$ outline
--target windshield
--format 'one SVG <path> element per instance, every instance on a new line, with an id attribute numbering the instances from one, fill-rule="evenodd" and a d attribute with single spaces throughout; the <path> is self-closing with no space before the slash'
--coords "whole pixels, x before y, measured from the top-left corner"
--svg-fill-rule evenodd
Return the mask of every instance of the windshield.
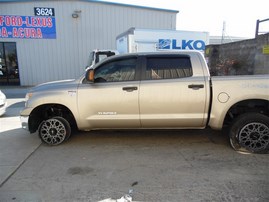
<path id="1" fill-rule="evenodd" d="M 105 53 L 99 52 L 101 53 L 97 53 L 96 58 L 97 56 L 96 60 L 96 63 L 99 62 L 108 57 L 107 53 Z"/>
<path id="2" fill-rule="evenodd" d="M 103 60 L 108 57 L 115 55 L 115 53 L 111 51 L 94 51 L 90 52 L 90 53 L 88 61 L 87 66 L 86 68 L 90 67 L 99 62 Z"/>

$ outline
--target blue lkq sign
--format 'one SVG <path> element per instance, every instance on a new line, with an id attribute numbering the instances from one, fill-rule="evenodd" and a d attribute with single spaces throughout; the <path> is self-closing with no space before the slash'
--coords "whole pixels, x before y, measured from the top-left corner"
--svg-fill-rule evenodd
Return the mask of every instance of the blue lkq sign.
<path id="1" fill-rule="evenodd" d="M 4 15 L 0 15 L 0 38 L 9 38 L 30 39 L 56 39 L 56 29 L 55 18 L 51 16 L 22 16 Z"/>
<path id="2" fill-rule="evenodd" d="M 206 46 L 205 42 L 202 40 L 189 40 L 167 39 L 159 39 L 158 44 L 158 49 L 161 50 L 205 50 L 205 46 Z"/>

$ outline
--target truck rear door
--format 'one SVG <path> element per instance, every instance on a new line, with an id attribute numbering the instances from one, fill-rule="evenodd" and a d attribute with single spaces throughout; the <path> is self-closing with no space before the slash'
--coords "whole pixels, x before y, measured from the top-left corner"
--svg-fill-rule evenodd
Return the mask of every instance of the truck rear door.
<path id="1" fill-rule="evenodd" d="M 196 76 L 192 66 L 199 64 L 199 59 L 192 61 L 189 55 L 168 55 L 166 54 L 162 56 L 144 56 L 144 64 L 142 76 L 142 80 L 140 86 L 140 93 L 139 97 L 140 105 L 140 118 L 142 127 L 147 128 L 200 128 L 204 127 L 207 117 L 208 103 L 207 86 L 204 75 Z"/>

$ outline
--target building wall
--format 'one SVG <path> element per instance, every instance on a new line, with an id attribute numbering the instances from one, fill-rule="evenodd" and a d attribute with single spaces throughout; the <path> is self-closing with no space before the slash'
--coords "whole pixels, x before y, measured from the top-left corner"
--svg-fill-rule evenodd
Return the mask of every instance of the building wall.
<path id="1" fill-rule="evenodd" d="M 208 61 L 208 65 L 210 70 L 213 75 L 240 75 L 263 74 L 269 74 L 269 53 L 264 53 L 263 48 L 269 45 L 269 34 L 265 34 L 263 35 L 259 35 L 257 38 L 219 45 L 208 45 L 206 49 L 206 56 Z"/>
<path id="2" fill-rule="evenodd" d="M 216 45 L 228 43 L 240 41 L 245 40 L 247 40 L 247 38 L 243 37 L 226 36 L 223 37 L 221 36 L 210 36 L 209 43 L 211 45 Z"/>
<path id="3" fill-rule="evenodd" d="M 1 42 L 16 42 L 21 85 L 24 86 L 34 85 L 45 82 L 62 79 L 75 78 L 79 77 L 84 72 L 90 51 L 94 49 L 116 49 L 116 36 L 125 31 L 131 27 L 159 29 L 176 29 L 176 17 L 177 11 L 154 9 L 106 3 L 102 3 L 94 1 L 26 1 L 24 2 L 16 2 L 0 3 L 0 11 L 1 15 L 34 16 L 34 7 L 47 7 L 55 9 L 56 29 L 56 39 L 6 39 L 0 38 Z M 78 18 L 72 18 L 73 11 L 81 11 Z"/>
<path id="4" fill-rule="evenodd" d="M 254 73 L 257 74 L 265 74 L 263 73 L 269 74 L 269 54 L 267 50 L 267 54 L 265 54 L 263 48 L 264 50 L 265 45 L 269 46 L 269 34 L 265 34 L 263 35 L 259 35 L 257 38 L 256 48 L 256 52 L 254 61 Z"/>

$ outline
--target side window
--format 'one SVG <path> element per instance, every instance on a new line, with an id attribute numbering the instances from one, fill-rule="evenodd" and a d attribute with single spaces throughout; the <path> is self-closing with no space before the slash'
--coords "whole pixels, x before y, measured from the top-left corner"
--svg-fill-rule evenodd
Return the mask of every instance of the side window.
<path id="1" fill-rule="evenodd" d="M 147 80 L 164 79 L 173 79 L 177 78 L 190 77 L 193 75 L 192 70 L 191 62 L 189 57 L 163 57 L 159 58 L 155 57 L 150 58 L 151 57 L 147 58 L 146 78 Z"/>
<path id="2" fill-rule="evenodd" d="M 110 62 L 109 62 L 103 65 L 97 69 L 95 71 L 95 82 L 116 82 L 127 81 L 131 81 L 135 80 L 135 74 L 137 59 L 135 58 L 129 58 L 127 59 L 118 60 Z"/>

